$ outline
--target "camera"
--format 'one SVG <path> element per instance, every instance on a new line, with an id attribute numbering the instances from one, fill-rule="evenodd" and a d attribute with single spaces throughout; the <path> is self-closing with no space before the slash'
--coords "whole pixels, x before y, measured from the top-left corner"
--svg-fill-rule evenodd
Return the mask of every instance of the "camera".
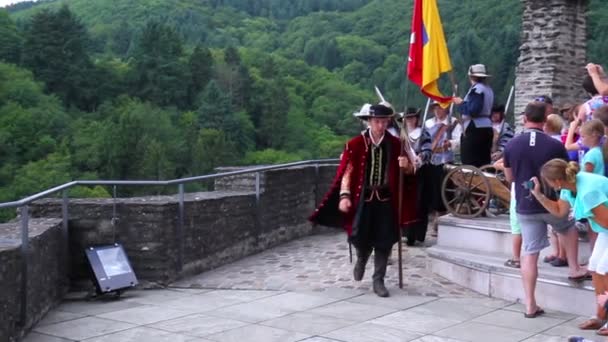
<path id="1" fill-rule="evenodd" d="M 528 180 L 528 181 L 523 182 L 523 184 L 522 184 L 525 189 L 530 190 L 534 189 L 535 185 L 533 181 L 532 180 Z"/>

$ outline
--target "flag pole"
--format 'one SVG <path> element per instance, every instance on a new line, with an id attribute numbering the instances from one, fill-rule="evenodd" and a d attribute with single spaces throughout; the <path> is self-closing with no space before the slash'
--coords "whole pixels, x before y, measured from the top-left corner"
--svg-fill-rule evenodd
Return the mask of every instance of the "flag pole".
<path id="1" fill-rule="evenodd" d="M 399 168 L 398 195 L 398 266 L 399 288 L 403 290 L 403 268 L 402 243 L 403 233 L 401 224 L 403 216 L 403 192 L 404 176 L 403 171 Z M 401 121 L 400 137 L 401 145 L 400 157 L 406 155 L 404 152 L 406 145 L 409 141 L 407 126 L 405 123 L 405 113 L 407 112 L 409 96 L 408 93 L 410 81 L 406 78 L 404 105 L 404 116 Z M 407 74 L 407 67 L 408 69 L 409 60 L 407 60 L 405 64 L 405 70 Z"/>

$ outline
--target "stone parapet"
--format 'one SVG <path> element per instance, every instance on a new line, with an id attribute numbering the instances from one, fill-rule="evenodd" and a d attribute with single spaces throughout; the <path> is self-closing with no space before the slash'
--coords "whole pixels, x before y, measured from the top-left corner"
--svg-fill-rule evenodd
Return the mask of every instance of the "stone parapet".
<path id="1" fill-rule="evenodd" d="M 23 334 L 38 322 L 55 304 L 59 302 L 68 290 L 68 269 L 65 262 L 65 254 L 66 246 L 61 229 L 61 219 L 34 219 L 29 221 L 29 245 L 27 279 L 26 312 L 26 321 L 22 322 L 20 317 L 22 305 L 22 281 L 23 277 L 20 229 L 19 221 L 0 225 L 0 341 L 19 341 Z"/>

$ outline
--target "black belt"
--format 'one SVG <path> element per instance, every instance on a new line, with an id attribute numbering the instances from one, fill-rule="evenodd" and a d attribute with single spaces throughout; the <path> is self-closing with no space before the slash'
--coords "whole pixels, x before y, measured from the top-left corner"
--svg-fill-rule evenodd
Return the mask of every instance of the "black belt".
<path id="1" fill-rule="evenodd" d="M 379 200 L 380 201 L 386 201 L 390 200 L 391 196 L 391 192 L 388 186 L 384 185 L 385 186 L 368 186 L 365 190 L 364 195 L 364 199 L 367 203 L 375 199 Z"/>

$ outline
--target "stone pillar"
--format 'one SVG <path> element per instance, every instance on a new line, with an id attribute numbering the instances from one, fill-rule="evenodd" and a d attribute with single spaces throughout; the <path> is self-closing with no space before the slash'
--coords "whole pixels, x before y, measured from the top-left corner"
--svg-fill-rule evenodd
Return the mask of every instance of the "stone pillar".
<path id="1" fill-rule="evenodd" d="M 586 18 L 587 0 L 522 0 L 524 8 L 522 22 L 520 54 L 516 70 L 514 111 L 517 130 L 521 130 L 523 119 L 521 115 L 527 103 L 533 100 L 536 96 L 545 95 L 552 97 L 555 105 L 560 105 L 566 102 L 578 103 L 583 101 L 584 92 L 581 87 L 582 79 L 586 72 L 584 68 L 586 64 Z"/>

